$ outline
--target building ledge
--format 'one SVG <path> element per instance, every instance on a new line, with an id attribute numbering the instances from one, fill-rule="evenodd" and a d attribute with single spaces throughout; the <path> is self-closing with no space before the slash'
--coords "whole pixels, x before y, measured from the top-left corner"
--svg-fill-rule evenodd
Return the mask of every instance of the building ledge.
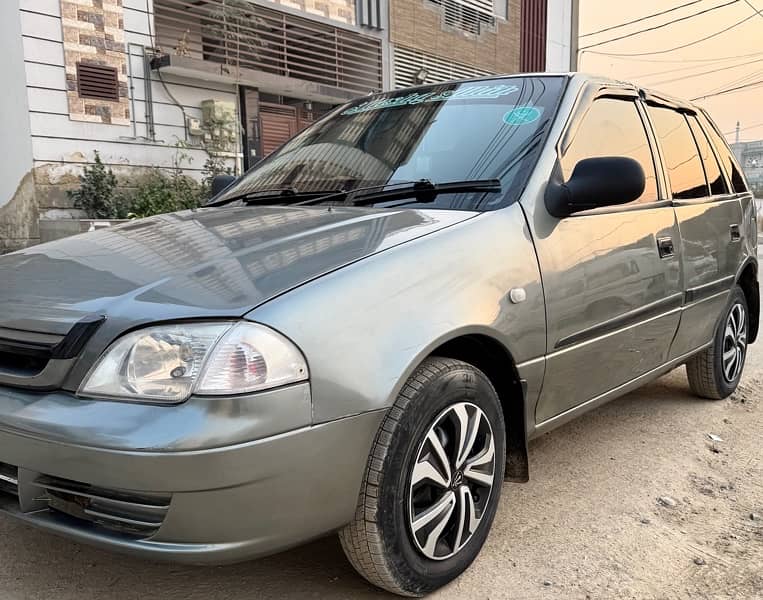
<path id="1" fill-rule="evenodd" d="M 264 92 L 330 104 L 341 104 L 358 97 L 357 93 L 332 86 L 290 77 L 208 61 L 191 57 L 165 54 L 152 59 L 152 68 L 164 74 L 210 82 L 250 86 Z"/>

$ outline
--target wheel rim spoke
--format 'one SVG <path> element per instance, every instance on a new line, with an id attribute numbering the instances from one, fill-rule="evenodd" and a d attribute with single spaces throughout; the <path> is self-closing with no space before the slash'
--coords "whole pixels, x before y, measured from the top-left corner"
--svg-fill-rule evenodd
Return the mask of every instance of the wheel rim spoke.
<path id="1" fill-rule="evenodd" d="M 458 490 L 457 498 L 458 500 L 458 527 L 453 549 L 457 551 L 461 549 L 475 531 L 479 521 L 476 515 L 476 510 L 472 496 L 467 486 L 461 486 Z"/>
<path id="2" fill-rule="evenodd" d="M 729 312 L 724 332 L 723 349 L 721 358 L 723 374 L 728 384 L 736 381 L 740 375 L 743 368 L 746 348 L 747 327 L 746 320 L 746 312 L 742 304 L 736 303 Z"/>
<path id="3" fill-rule="evenodd" d="M 431 524 L 432 526 L 426 534 L 425 541 L 423 545 L 424 552 L 430 554 L 435 555 L 437 544 L 443 531 L 450 521 L 453 514 L 456 503 L 456 496 L 454 492 L 449 490 L 443 497 L 423 514 L 413 521 L 413 530 L 415 535 Z"/>
<path id="4" fill-rule="evenodd" d="M 496 453 L 494 437 L 490 423 L 482 410 L 474 404 L 463 402 L 447 408 L 436 418 L 421 442 L 411 474 L 409 493 L 409 525 L 415 545 L 422 554 L 433 560 L 443 560 L 452 556 L 465 546 L 474 534 L 481 521 L 490 499 L 495 471 Z"/>
<path id="5" fill-rule="evenodd" d="M 447 481 L 446 486 L 450 484 L 451 478 L 451 472 L 450 463 L 445 448 L 444 448 L 440 439 L 434 430 L 430 430 L 427 436 L 427 440 L 431 446 L 439 463 L 439 467 L 442 469 Z"/>
<path id="6" fill-rule="evenodd" d="M 460 468 L 472 452 L 478 431 L 478 419 L 481 415 L 478 416 L 474 414 L 470 415 L 464 403 L 455 407 L 453 411 L 456 417 L 458 424 L 458 451 L 455 464 L 455 468 Z"/>
<path id="7" fill-rule="evenodd" d="M 432 464 L 429 460 L 425 459 L 423 461 L 416 464 L 413 471 L 412 482 L 414 484 L 422 483 L 427 480 L 431 481 L 439 486 L 439 487 L 447 489 L 449 486 L 449 477 L 446 479 Z"/>

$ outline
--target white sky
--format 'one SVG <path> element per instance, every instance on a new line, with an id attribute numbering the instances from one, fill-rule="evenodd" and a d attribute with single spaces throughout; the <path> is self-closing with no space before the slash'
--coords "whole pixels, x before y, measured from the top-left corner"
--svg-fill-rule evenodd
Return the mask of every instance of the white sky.
<path id="1" fill-rule="evenodd" d="M 763 80 L 763 15 L 755 15 L 754 8 L 763 12 L 763 0 L 700 0 L 695 4 L 659 17 L 593 36 L 580 37 L 580 48 L 731 2 L 728 6 L 650 32 L 581 51 L 579 70 L 629 81 L 675 96 L 690 99 L 718 90 Z M 736 122 L 741 121 L 740 140 L 763 139 L 763 85 L 697 102 L 708 110 L 730 141 L 734 141 Z M 618 0 L 580 0 L 580 35 L 685 4 L 692 0 L 641 0 L 637 3 Z M 590 51 L 628 54 L 654 52 L 673 48 L 711 35 L 749 16 L 753 17 L 727 32 L 697 44 L 671 52 L 635 57 L 598 56 Z"/>

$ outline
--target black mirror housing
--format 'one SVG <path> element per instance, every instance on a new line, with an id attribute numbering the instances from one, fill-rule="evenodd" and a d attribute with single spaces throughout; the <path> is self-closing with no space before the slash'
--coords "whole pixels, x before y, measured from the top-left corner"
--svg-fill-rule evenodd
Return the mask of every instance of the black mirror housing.
<path id="1" fill-rule="evenodd" d="M 552 216 L 559 218 L 566 217 L 574 213 L 596 208 L 625 204 L 634 201 L 642 195 L 646 185 L 646 180 L 643 168 L 636 160 L 626 157 L 597 157 L 580 160 L 576 165 L 570 178 L 566 183 L 561 180 L 561 170 L 558 165 L 546 189 L 545 202 L 547 209 Z"/>
<path id="2" fill-rule="evenodd" d="M 231 185 L 238 179 L 236 176 L 230 175 L 217 175 L 212 179 L 211 188 L 211 193 L 212 197 L 214 197 Z"/>

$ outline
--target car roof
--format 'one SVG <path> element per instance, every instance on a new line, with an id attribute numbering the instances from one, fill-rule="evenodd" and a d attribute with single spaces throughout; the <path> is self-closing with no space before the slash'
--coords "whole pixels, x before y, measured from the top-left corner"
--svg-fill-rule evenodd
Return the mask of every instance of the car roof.
<path id="1" fill-rule="evenodd" d="M 632 83 L 607 77 L 580 72 L 531 72 L 529 73 L 510 73 L 450 80 L 446 82 L 427 83 L 390 91 L 397 92 L 408 90 L 414 90 L 433 86 L 442 83 L 460 83 L 490 81 L 512 78 L 527 77 L 565 77 L 577 82 L 581 87 L 586 84 L 599 85 L 605 88 L 617 88 L 635 91 L 646 101 L 682 110 L 693 112 L 702 112 L 701 108 L 686 100 L 671 96 L 656 90 L 641 87 Z M 385 94 L 389 91 L 378 94 Z M 374 94 L 369 97 L 378 95 Z"/>

